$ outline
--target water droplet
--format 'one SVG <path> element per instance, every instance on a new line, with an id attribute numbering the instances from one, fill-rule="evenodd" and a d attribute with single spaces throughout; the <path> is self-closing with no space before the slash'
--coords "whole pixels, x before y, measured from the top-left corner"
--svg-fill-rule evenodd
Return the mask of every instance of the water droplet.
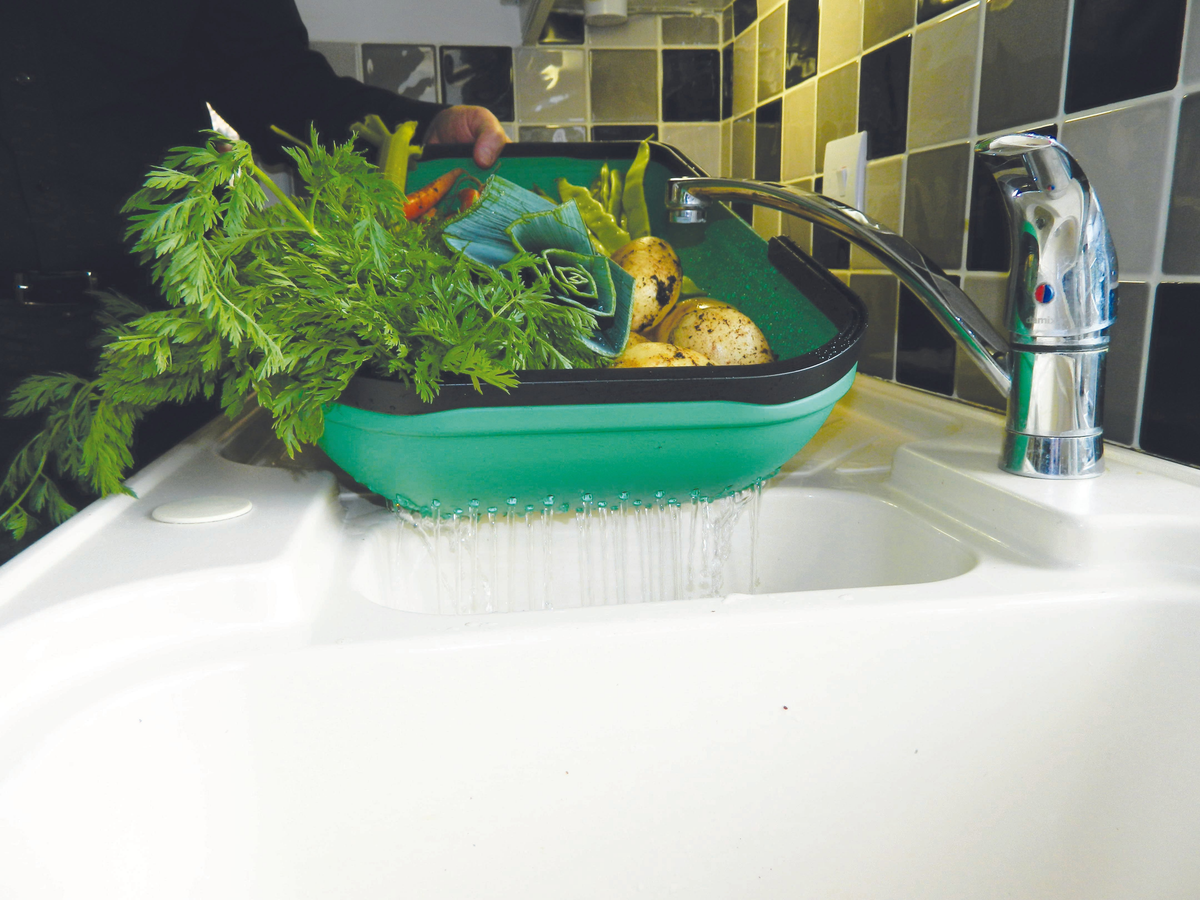
<path id="1" fill-rule="evenodd" d="M 517 503 L 517 497 L 511 497 L 506 500 L 506 504 L 509 506 L 515 506 Z"/>
<path id="2" fill-rule="evenodd" d="M 487 512 L 491 515 L 495 515 L 498 511 L 498 507 L 494 506 L 487 507 Z"/>
<path id="3" fill-rule="evenodd" d="M 469 502 L 468 506 L 473 509 L 477 509 L 480 505 L 480 501 L 477 499 L 473 499 Z"/>

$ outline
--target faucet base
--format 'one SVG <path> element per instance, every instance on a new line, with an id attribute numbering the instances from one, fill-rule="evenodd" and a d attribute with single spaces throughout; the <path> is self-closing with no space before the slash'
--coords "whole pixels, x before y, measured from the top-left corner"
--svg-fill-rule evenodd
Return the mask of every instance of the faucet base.
<path id="1" fill-rule="evenodd" d="M 1028 477 L 1053 479 L 1098 477 L 1104 470 L 1102 434 L 1068 437 L 1050 437 L 1006 431 L 999 467 L 1004 471 Z"/>

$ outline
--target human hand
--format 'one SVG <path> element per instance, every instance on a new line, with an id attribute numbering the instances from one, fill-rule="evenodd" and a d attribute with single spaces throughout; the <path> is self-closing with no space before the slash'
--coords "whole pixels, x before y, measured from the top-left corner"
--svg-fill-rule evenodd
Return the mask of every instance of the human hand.
<path id="1" fill-rule="evenodd" d="M 453 106 L 438 113 L 431 122 L 425 136 L 425 144 L 452 143 L 470 143 L 474 145 L 473 155 L 475 163 L 481 168 L 488 168 L 496 161 L 508 139 L 497 118 L 488 109 L 478 106 Z"/>

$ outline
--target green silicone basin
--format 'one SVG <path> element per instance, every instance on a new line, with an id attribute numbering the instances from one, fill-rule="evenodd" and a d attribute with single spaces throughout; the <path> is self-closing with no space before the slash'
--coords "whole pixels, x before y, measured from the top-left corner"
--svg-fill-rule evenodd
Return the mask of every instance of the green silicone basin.
<path id="1" fill-rule="evenodd" d="M 786 403 L 766 405 L 719 401 L 474 408 L 395 416 L 336 403 L 328 410 L 321 446 L 335 462 L 369 488 L 401 507 L 427 514 L 489 509 L 572 508 L 590 495 L 592 502 L 654 503 L 656 499 L 688 501 L 694 496 L 714 498 L 747 488 L 771 476 L 812 437 L 853 382 L 854 368 L 833 385 L 809 396 Z"/>

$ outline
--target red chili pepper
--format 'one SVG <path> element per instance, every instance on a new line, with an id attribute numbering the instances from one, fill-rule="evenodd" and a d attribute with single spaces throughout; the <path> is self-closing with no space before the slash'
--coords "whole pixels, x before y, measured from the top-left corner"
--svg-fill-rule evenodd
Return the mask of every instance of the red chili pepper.
<path id="1" fill-rule="evenodd" d="M 433 208 L 447 196 L 457 181 L 464 173 L 464 169 L 456 168 L 447 172 L 428 184 L 411 194 L 407 195 L 405 207 L 405 218 L 411 221 L 418 218 Z"/>

